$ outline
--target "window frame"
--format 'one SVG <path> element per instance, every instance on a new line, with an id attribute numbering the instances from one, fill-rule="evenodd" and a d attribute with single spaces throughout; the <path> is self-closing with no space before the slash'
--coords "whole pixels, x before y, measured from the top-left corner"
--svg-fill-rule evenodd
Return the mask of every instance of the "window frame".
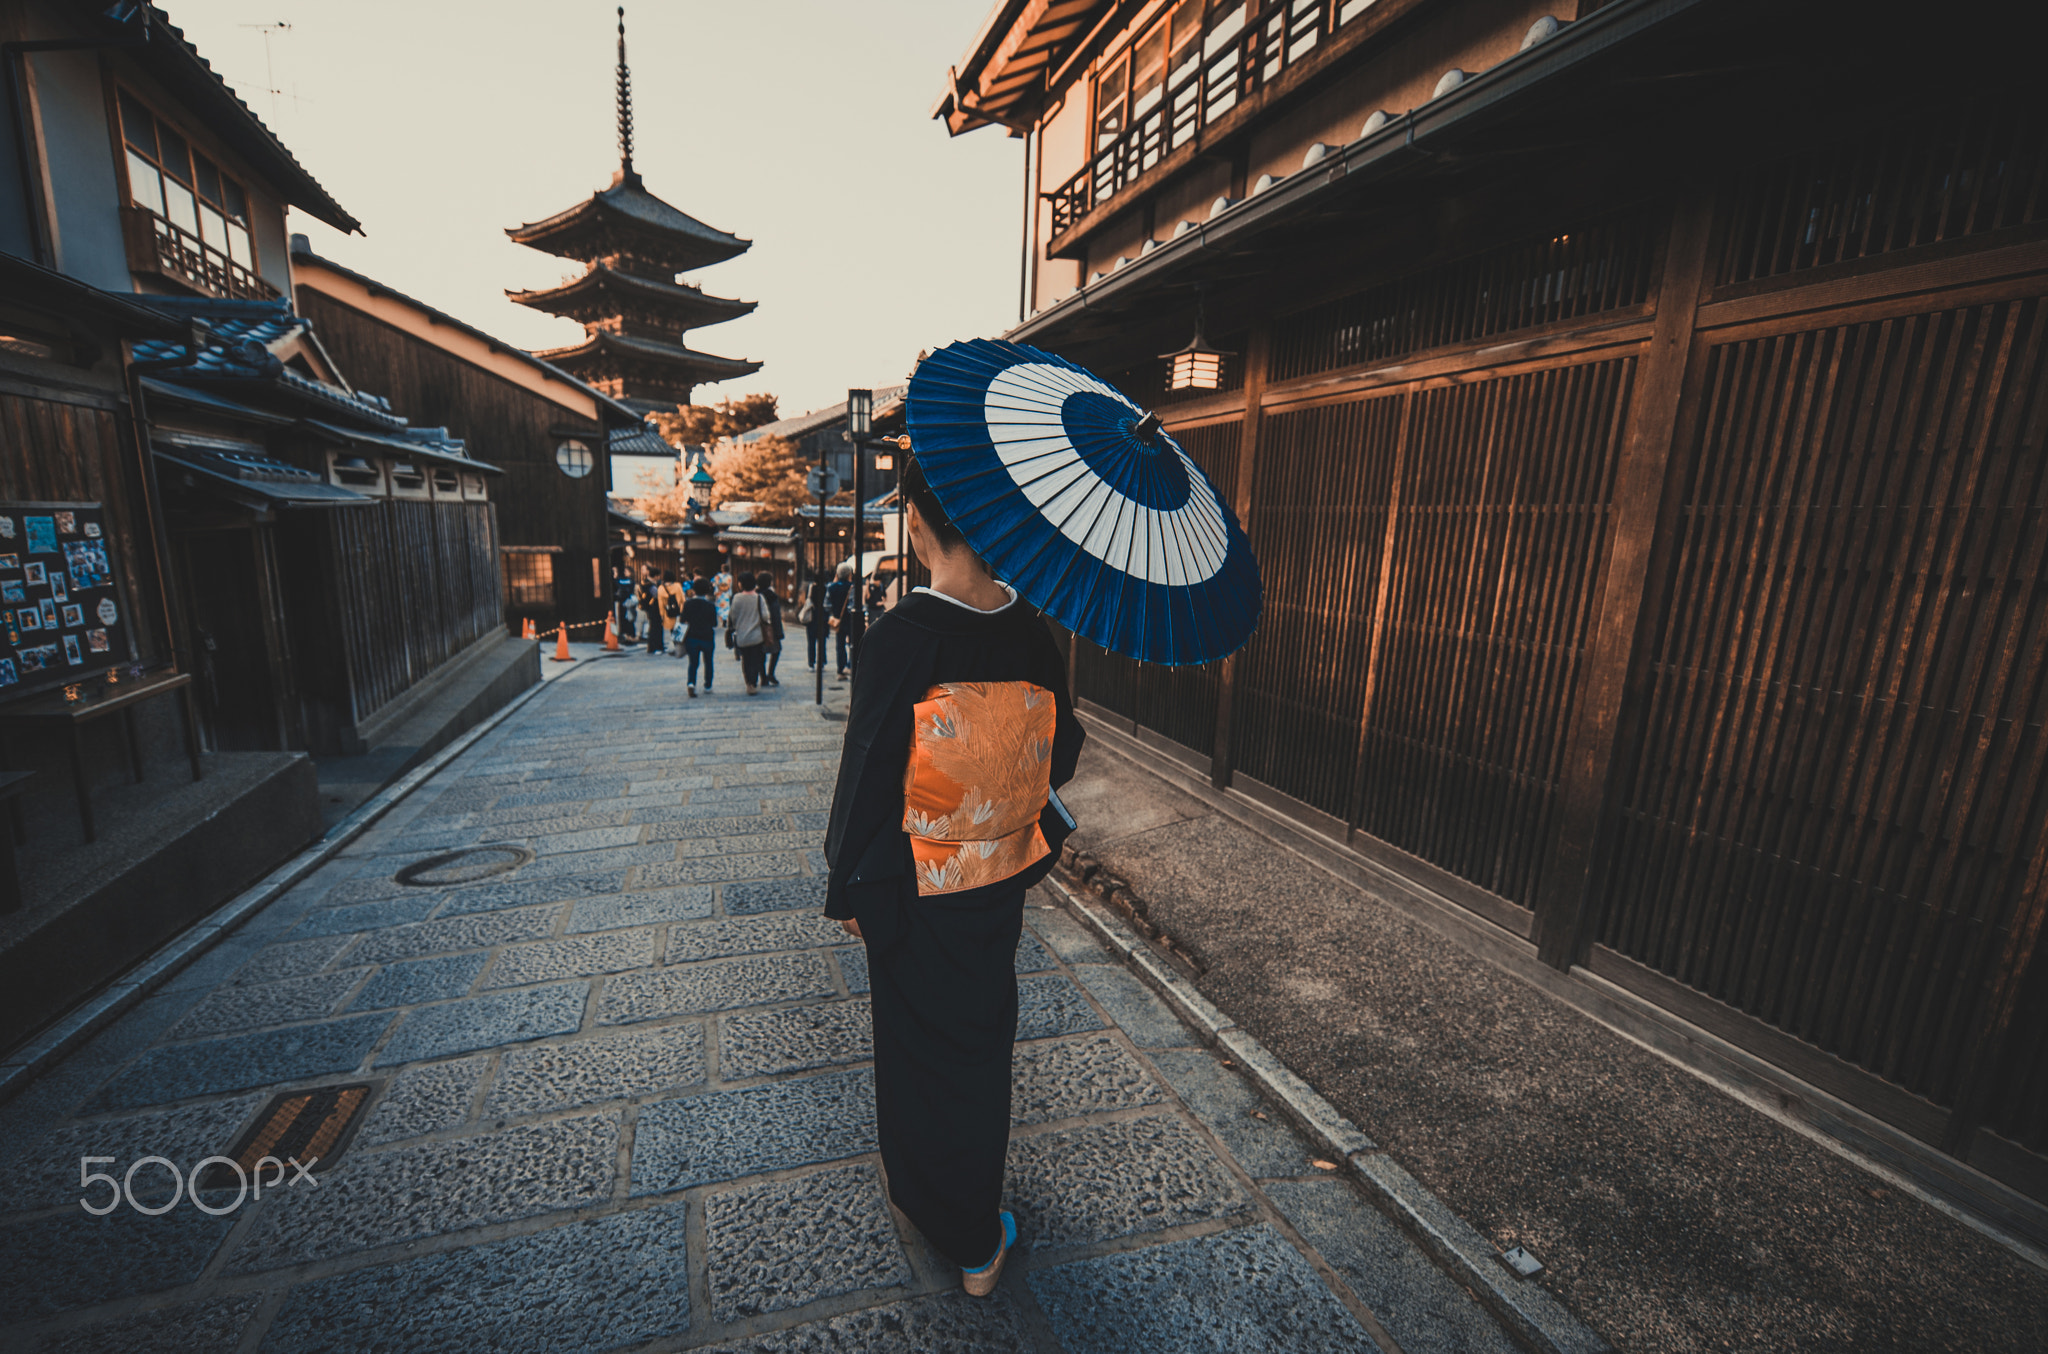
<path id="1" fill-rule="evenodd" d="M 260 270 L 262 259 L 252 205 L 256 200 L 245 177 L 192 135 L 184 123 L 160 113 L 158 104 L 127 81 L 109 80 L 109 129 L 114 145 L 122 207 L 141 211 L 179 234 L 187 247 L 211 256 L 223 270 L 242 273 L 259 286 L 269 287 Z M 139 161 L 156 179 L 155 207 L 139 199 L 134 162 Z M 162 135 L 166 131 L 178 138 L 185 153 L 185 174 L 168 165 Z M 172 183 L 189 199 L 190 222 L 172 215 L 169 192 Z M 150 118 L 147 140 L 130 137 L 130 110 Z M 201 191 L 201 163 L 207 166 L 221 188 L 211 200 Z M 219 218 L 221 236 L 217 241 L 208 229 L 209 218 Z M 204 281 L 179 273 L 181 279 L 203 286 Z M 234 198 L 240 198 L 239 216 L 235 215 Z M 245 257 L 236 258 L 237 243 Z"/>

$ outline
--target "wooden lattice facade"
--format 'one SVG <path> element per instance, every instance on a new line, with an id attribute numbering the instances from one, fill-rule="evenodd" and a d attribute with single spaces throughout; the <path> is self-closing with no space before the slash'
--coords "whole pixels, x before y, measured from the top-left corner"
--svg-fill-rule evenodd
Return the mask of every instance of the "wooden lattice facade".
<path id="1" fill-rule="evenodd" d="M 1559 126 L 1526 123 L 1487 161 L 1477 132 L 1453 154 L 1390 150 L 1385 185 L 1229 236 L 1229 200 L 1209 219 L 1208 262 L 1154 265 L 1150 289 L 1095 258 L 1174 242 L 1171 173 L 1138 165 L 1063 181 L 1056 225 L 1037 229 L 1039 275 L 1081 258 L 1084 297 L 1035 315 L 1016 334 L 1117 376 L 1235 499 L 1265 578 L 1265 619 L 1248 647 L 1213 670 L 1159 670 L 1074 643 L 1075 690 L 1094 719 L 1352 855 L 1467 908 L 1532 959 L 1623 989 L 2023 1195 L 2048 1193 L 2048 713 L 2048 112 L 1991 97 L 1840 104 L 1853 62 L 1799 135 L 1748 142 L 1667 109 L 1675 145 L 1656 173 L 1633 172 L 1655 129 L 1619 116 L 1602 134 L 1626 143 L 1544 160 Z M 1162 394 L 1157 362 L 1190 312 L 1189 282 L 1200 282 L 1232 363 L 1221 391 Z M 1623 19 L 1647 6 L 1581 6 L 1580 24 Z"/>

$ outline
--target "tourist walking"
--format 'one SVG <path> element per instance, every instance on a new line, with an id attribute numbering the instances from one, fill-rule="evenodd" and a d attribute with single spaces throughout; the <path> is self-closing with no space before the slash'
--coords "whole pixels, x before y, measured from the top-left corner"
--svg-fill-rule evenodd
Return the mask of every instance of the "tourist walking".
<path id="1" fill-rule="evenodd" d="M 640 632 L 644 635 L 647 654 L 661 653 L 664 640 L 661 627 L 659 600 L 658 596 L 660 581 L 654 567 L 648 566 L 642 576 L 637 591 Z"/>
<path id="2" fill-rule="evenodd" d="M 771 575 L 762 572 L 757 578 L 757 593 L 763 601 L 766 611 L 764 650 L 763 686 L 779 686 L 776 671 L 785 633 L 782 614 L 783 602 L 777 592 Z"/>
<path id="3" fill-rule="evenodd" d="M 798 619 L 805 629 L 807 640 L 807 665 L 812 671 L 821 668 L 827 661 L 830 631 L 827 607 L 826 585 L 821 581 L 813 581 L 806 601 Z"/>
<path id="4" fill-rule="evenodd" d="M 713 600 L 716 605 L 721 625 L 725 624 L 728 619 L 734 584 L 734 580 L 728 566 L 722 560 L 719 569 L 711 578 Z"/>
<path id="5" fill-rule="evenodd" d="M 682 646 L 687 662 L 686 676 L 688 697 L 695 698 L 698 693 L 698 670 L 701 657 L 703 672 L 703 689 L 707 695 L 712 690 L 714 657 L 717 644 L 717 614 L 715 605 L 710 598 L 710 584 L 700 577 L 692 583 L 691 594 L 681 608 L 680 617 L 683 628 Z"/>
<path id="6" fill-rule="evenodd" d="M 685 594 L 674 569 L 665 573 L 665 580 L 658 594 L 661 625 L 672 656 L 682 657 L 681 645 L 675 642 L 675 632 L 680 623 L 681 611 L 685 601 Z"/>
<path id="7" fill-rule="evenodd" d="M 844 680 L 850 672 L 849 642 L 852 637 L 854 618 L 848 603 L 853 594 L 853 563 L 843 560 L 837 567 L 834 580 L 826 589 L 826 608 L 829 624 L 836 637 L 836 677 Z"/>
<path id="8" fill-rule="evenodd" d="M 767 616 L 766 607 L 755 589 L 756 581 L 752 573 L 741 573 L 737 580 L 738 591 L 733 595 L 726 623 L 727 645 L 735 649 L 740 661 L 747 696 L 756 695 L 761 678 Z"/>
<path id="9" fill-rule="evenodd" d="M 972 553 L 912 459 L 903 473 L 907 529 L 933 579 L 877 619 L 856 672 L 826 846 L 829 867 L 826 913 L 865 942 L 870 980 L 878 1138 L 891 1200 L 961 1270 L 965 1289 L 976 1296 L 992 1291 L 1016 1236 L 1014 1219 L 1000 1208 L 1011 1108 L 1012 1056 L 1019 1008 L 1014 966 L 1026 889 L 1049 871 L 1072 824 L 1051 791 L 1072 777 L 1083 739 L 1068 693 L 1065 664 L 1042 619 Z"/>

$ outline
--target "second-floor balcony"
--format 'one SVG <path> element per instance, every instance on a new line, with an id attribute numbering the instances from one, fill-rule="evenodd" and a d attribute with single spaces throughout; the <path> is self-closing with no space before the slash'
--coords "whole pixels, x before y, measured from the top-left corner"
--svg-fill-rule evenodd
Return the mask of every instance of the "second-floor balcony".
<path id="1" fill-rule="evenodd" d="M 276 299 L 281 293 L 259 275 L 168 220 L 144 208 L 132 205 L 122 208 L 123 225 L 130 271 L 165 277 L 209 296 L 243 299 Z"/>
<path id="2" fill-rule="evenodd" d="M 1081 169 L 1046 196 L 1054 242 L 1089 215 L 1268 86 L 1273 85 L 1339 31 L 1369 12 L 1376 0 L 1241 0 L 1237 3 L 1212 4 L 1198 39 L 1177 45 L 1158 78 L 1135 82 L 1130 95 L 1117 94 L 1117 106 L 1105 111 L 1099 90 L 1093 154 Z"/>

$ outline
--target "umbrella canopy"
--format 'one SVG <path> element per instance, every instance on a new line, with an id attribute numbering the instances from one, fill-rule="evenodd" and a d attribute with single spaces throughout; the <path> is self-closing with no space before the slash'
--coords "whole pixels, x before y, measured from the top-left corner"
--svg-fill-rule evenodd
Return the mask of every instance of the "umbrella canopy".
<path id="1" fill-rule="evenodd" d="M 975 340 L 948 345 L 922 360 L 911 380 L 906 409 L 912 445 L 927 482 L 977 555 L 1033 605 L 1073 631 L 1108 649 L 1148 662 L 1179 666 L 1215 661 L 1243 646 L 1259 620 L 1263 590 L 1247 539 L 1223 497 L 1159 422 L 1092 373 L 1054 354 L 1010 342 Z"/>

